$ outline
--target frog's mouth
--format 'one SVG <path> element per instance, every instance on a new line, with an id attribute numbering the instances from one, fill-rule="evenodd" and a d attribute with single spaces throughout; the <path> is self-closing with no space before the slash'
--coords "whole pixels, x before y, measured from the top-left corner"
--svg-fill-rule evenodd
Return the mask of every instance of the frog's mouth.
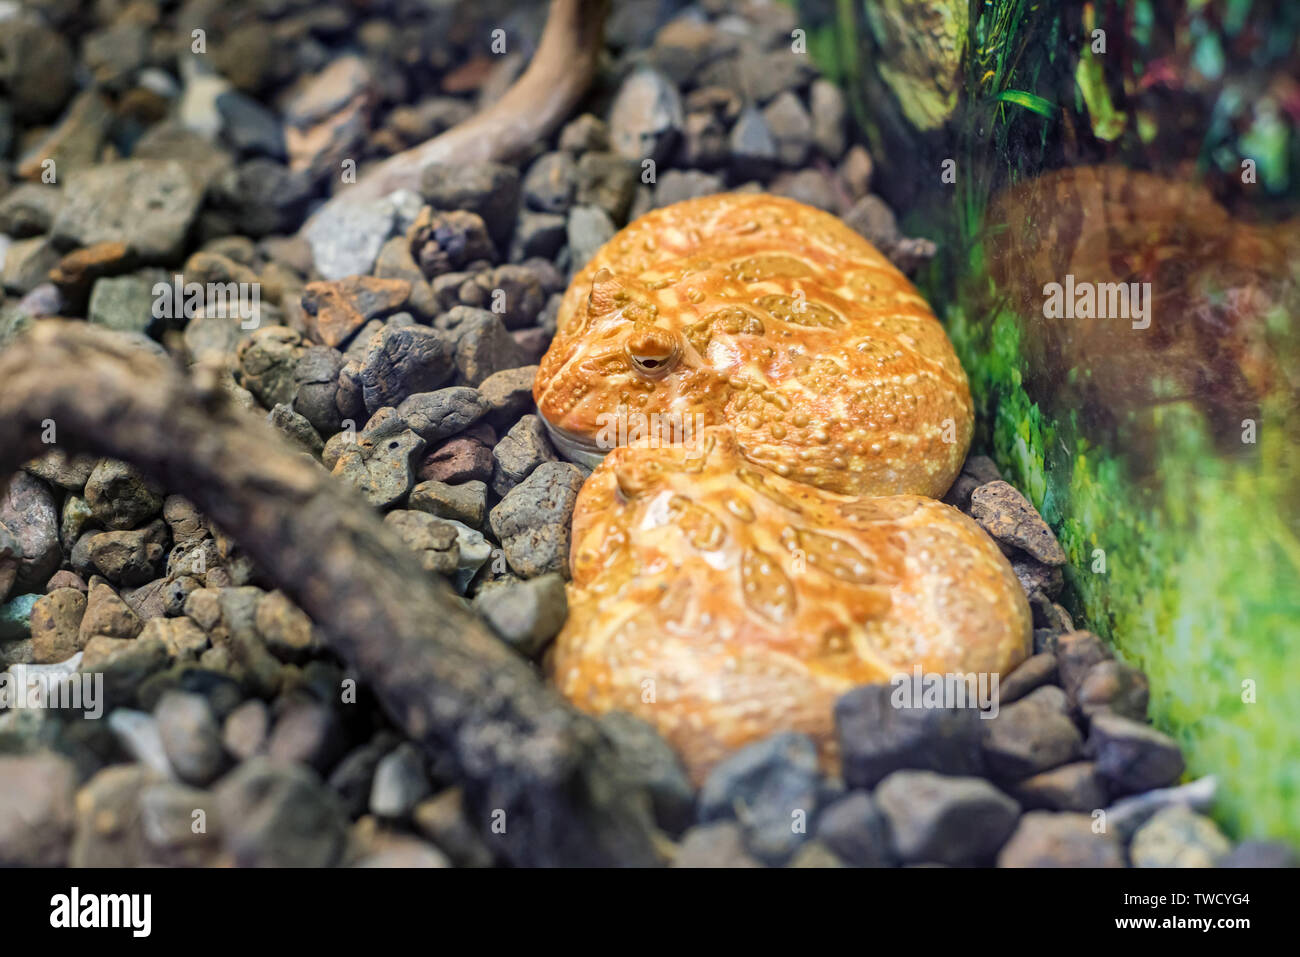
<path id="1" fill-rule="evenodd" d="M 601 463 L 609 450 L 600 446 L 594 437 L 575 433 L 555 425 L 542 416 L 542 420 L 547 430 L 550 440 L 560 454 L 566 459 L 588 468 L 594 468 Z"/>

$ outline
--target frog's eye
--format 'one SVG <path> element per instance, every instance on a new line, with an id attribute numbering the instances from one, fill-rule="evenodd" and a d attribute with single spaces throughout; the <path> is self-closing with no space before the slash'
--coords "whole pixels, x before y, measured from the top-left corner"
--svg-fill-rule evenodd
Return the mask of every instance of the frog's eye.
<path id="1" fill-rule="evenodd" d="M 677 337 L 668 331 L 657 328 L 634 331 L 625 344 L 625 352 L 634 369 L 642 375 L 651 378 L 660 378 L 668 374 L 676 365 L 680 357 L 681 350 Z"/>

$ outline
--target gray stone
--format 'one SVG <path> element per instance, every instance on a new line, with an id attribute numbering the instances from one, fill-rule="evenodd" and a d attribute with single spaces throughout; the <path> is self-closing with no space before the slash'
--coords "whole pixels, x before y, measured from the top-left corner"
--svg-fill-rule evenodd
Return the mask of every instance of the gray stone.
<path id="1" fill-rule="evenodd" d="M 1057 658 L 1059 683 L 1071 700 L 1085 676 L 1095 664 L 1112 658 L 1110 652 L 1100 638 L 1091 632 L 1083 631 L 1071 631 L 1061 635 L 1056 639 L 1055 652 Z"/>
<path id="2" fill-rule="evenodd" d="M 532 390 L 538 369 L 538 365 L 527 365 L 494 373 L 479 384 L 478 391 L 488 406 L 487 415 L 488 422 L 496 428 L 501 428 L 515 421 L 522 415 L 533 408 Z"/>
<path id="3" fill-rule="evenodd" d="M 902 769 L 927 770 L 956 775 L 982 774 L 984 769 L 981 744 L 984 722 L 976 708 L 895 707 L 892 700 L 895 690 L 889 683 L 862 686 L 849 691 L 835 703 L 835 716 L 845 782 L 852 788 L 871 788 L 892 772 Z"/>
<path id="4" fill-rule="evenodd" d="M 697 170 L 668 170 L 659 176 L 655 191 L 655 207 L 661 207 L 673 204 L 684 200 L 711 195 L 725 191 L 725 183 L 722 177 Z"/>
<path id="5" fill-rule="evenodd" d="M 278 717 L 267 740 L 266 751 L 268 758 L 278 763 L 306 766 L 323 773 L 332 768 L 345 752 L 347 743 L 338 716 L 330 705 L 311 700 L 298 700 L 287 707 Z"/>
<path id="6" fill-rule="evenodd" d="M 672 863 L 675 868 L 753 868 L 764 866 L 746 850 L 741 826 L 732 821 L 722 821 L 693 828 L 687 831 Z"/>
<path id="7" fill-rule="evenodd" d="M 137 867 L 145 863 L 146 846 L 142 830 L 140 800 L 144 789 L 160 780 L 158 773 L 141 764 L 117 764 L 99 770 L 76 795 L 76 826 L 69 859 L 70 866 L 79 868 L 96 867 Z"/>
<path id="8" fill-rule="evenodd" d="M 608 128 L 604 121 L 590 113 L 584 113 L 572 120 L 563 127 L 559 139 L 559 148 L 574 153 L 581 153 L 593 150 L 603 150 L 608 148 L 609 142 Z"/>
<path id="9" fill-rule="evenodd" d="M 34 183 L 23 183 L 16 186 L 0 200 L 0 232 L 16 239 L 27 238 L 48 232 L 63 203 L 63 193 L 58 187 Z"/>
<path id="10" fill-rule="evenodd" d="M 224 721 L 221 739 L 224 749 L 237 761 L 245 761 L 264 750 L 270 723 L 269 714 L 265 704 L 256 698 L 242 704 L 229 714 Z"/>
<path id="11" fill-rule="evenodd" d="M 1054 654 L 1040 653 L 1031 656 L 999 681 L 999 703 L 1004 706 L 1016 701 L 1043 685 L 1052 681 L 1057 675 L 1057 662 Z"/>
<path id="12" fill-rule="evenodd" d="M 698 802 L 698 820 L 704 824 L 736 817 L 741 823 L 747 848 L 763 862 L 774 865 L 782 864 L 807 837 L 818 806 L 818 769 L 816 745 L 805 735 L 787 732 L 771 736 L 748 746 L 723 760 L 711 771 L 700 792 Z"/>
<path id="13" fill-rule="evenodd" d="M 474 600 L 474 607 L 500 637 L 526 657 L 535 659 L 559 631 L 567 616 L 567 604 L 563 577 L 554 573 L 549 573 L 531 579 L 484 588 Z"/>
<path id="14" fill-rule="evenodd" d="M 333 865 L 341 857 L 346 837 L 346 822 L 335 798 L 311 770 L 295 765 L 277 764 L 265 758 L 254 757 L 241 765 L 219 782 L 215 795 L 223 827 L 223 848 L 236 866 L 320 867 Z"/>
<path id="15" fill-rule="evenodd" d="M 267 415 L 268 422 L 304 450 L 317 457 L 321 455 L 324 443 L 320 435 L 308 420 L 297 412 L 288 404 L 278 403 Z"/>
<path id="16" fill-rule="evenodd" d="M 761 113 L 752 105 L 743 110 L 731 132 L 729 143 L 733 167 L 741 178 L 765 176 L 775 166 L 779 159 L 778 145 Z"/>
<path id="17" fill-rule="evenodd" d="M 510 335 L 500 316 L 485 310 L 474 310 L 458 324 L 455 351 L 455 365 L 465 382 L 475 387 L 497 372 L 523 366 L 526 358 L 518 345 Z"/>
<path id="18" fill-rule="evenodd" d="M 158 514 L 163 504 L 163 497 L 154 485 L 148 481 L 133 467 L 117 460 L 103 459 L 97 463 L 85 485 L 85 497 L 97 521 L 110 530 L 131 529 Z"/>
<path id="19" fill-rule="evenodd" d="M 614 153 L 603 153 L 591 152 L 582 156 L 577 165 L 577 188 L 575 198 L 575 203 L 602 208 L 615 223 L 625 221 L 641 173 L 638 165 L 625 157 Z"/>
<path id="20" fill-rule="evenodd" d="M 1083 738 L 1071 718 L 1031 697 L 1003 707 L 995 717 L 983 722 L 983 746 L 986 764 L 993 775 L 1000 780 L 1015 781 L 1064 764 L 1078 757 L 1082 753 Z"/>
<path id="21" fill-rule="evenodd" d="M 578 491 L 585 478 L 579 467 L 568 463 L 546 462 L 537 467 L 528 478 L 511 490 L 491 512 L 490 521 L 493 532 L 501 543 L 510 567 L 523 578 L 531 578 L 549 572 L 559 572 L 567 578 L 571 518 Z"/>
<path id="22" fill-rule="evenodd" d="M 460 566 L 460 558 L 457 528 L 424 511 L 400 510 L 390 511 L 385 517 L 385 525 L 395 531 L 403 541 L 420 559 L 422 567 L 427 571 L 445 575 L 454 575 Z"/>
<path id="23" fill-rule="evenodd" d="M 609 132 L 611 146 L 619 154 L 638 163 L 645 159 L 651 159 L 658 163 L 666 160 L 677 139 L 684 121 L 683 105 L 677 87 L 661 73 L 652 69 L 642 68 L 633 72 L 623 81 L 610 109 Z"/>
<path id="24" fill-rule="evenodd" d="M 241 153 L 263 155 L 282 160 L 285 156 L 284 129 L 277 115 L 249 96 L 234 90 L 221 93 L 216 97 L 215 108 L 220 117 L 222 137 Z"/>
<path id="25" fill-rule="evenodd" d="M 173 772 L 162 742 L 159 724 L 153 716 L 145 712 L 120 707 L 113 710 L 108 716 L 108 726 L 122 750 L 138 763 L 145 766 L 160 777 L 170 777 Z"/>
<path id="26" fill-rule="evenodd" d="M 450 342 L 442 331 L 420 326 L 386 326 L 371 347 L 361 370 L 360 379 L 366 408 L 372 414 L 381 407 L 396 406 L 410 395 L 432 391 L 445 383 L 453 374 L 455 363 Z"/>
<path id="27" fill-rule="evenodd" d="M 1206 776 L 1183 785 L 1146 791 L 1117 801 L 1105 810 L 1107 824 L 1125 843 L 1137 829 L 1157 812 L 1166 808 L 1181 805 L 1197 811 L 1208 811 L 1213 807 L 1217 789 L 1217 779 L 1213 776 Z"/>
<path id="28" fill-rule="evenodd" d="M 449 484 L 434 480 L 418 483 L 411 491 L 409 501 L 410 508 L 428 513 L 439 518 L 455 520 L 472 527 L 480 526 L 486 514 L 487 487 L 483 481 L 472 481 L 456 484 Z"/>
<path id="29" fill-rule="evenodd" d="M 70 760 L 54 752 L 43 751 L 27 755 L 0 755 L 0 780 L 5 783 L 0 789 L 0 867 L 60 867 L 66 865 L 75 816 L 74 801 L 77 781 L 76 768 Z"/>
<path id="30" fill-rule="evenodd" d="M 410 429 L 429 443 L 435 443 L 461 432 L 482 418 L 489 410 L 489 404 L 478 391 L 470 387 L 456 386 L 431 392 L 417 393 L 406 397 L 397 407 L 397 414 Z"/>
<path id="31" fill-rule="evenodd" d="M 763 120 L 775 143 L 778 162 L 788 167 L 799 167 L 806 161 L 812 144 L 813 132 L 812 119 L 797 96 L 787 91 L 778 95 L 763 111 Z"/>
<path id="32" fill-rule="evenodd" d="M 696 793 L 677 754 L 652 724 L 625 712 L 616 711 L 600 716 L 600 726 L 619 751 L 626 768 L 633 778 L 650 792 L 657 824 L 669 833 L 678 834 L 689 825 Z"/>
<path id="33" fill-rule="evenodd" d="M 369 202 L 344 202 L 327 205 L 306 224 L 302 234 L 310 244 L 316 270 L 327 280 L 336 280 L 351 276 L 369 274 L 374 267 L 382 246 L 398 229 L 397 203 L 392 196 Z"/>
<path id="34" fill-rule="evenodd" d="M 364 744 L 353 749 L 338 762 L 328 779 L 329 787 L 341 803 L 346 814 L 351 818 L 356 818 L 366 813 L 369 808 L 370 797 L 375 770 L 380 760 L 392 750 L 398 742 L 396 735 L 388 731 L 380 731 Z"/>
<path id="35" fill-rule="evenodd" d="M 1071 763 L 1039 773 L 1018 782 L 1011 789 L 1011 793 L 1024 808 L 1087 813 L 1106 806 L 1109 797 L 1108 788 L 1093 762 L 1082 761 Z"/>
<path id="36" fill-rule="evenodd" d="M 1087 751 L 1095 758 L 1098 770 L 1119 794 L 1146 791 L 1175 783 L 1186 767 L 1179 745 L 1171 738 L 1151 727 L 1109 712 L 1100 712 L 1092 717 Z"/>
<path id="37" fill-rule="evenodd" d="M 883 867 L 892 864 L 892 854 L 886 821 L 870 796 L 866 791 L 855 791 L 830 804 L 819 815 L 815 834 L 817 841 L 829 849 L 846 864 L 856 867 Z"/>
<path id="38" fill-rule="evenodd" d="M 892 210 L 881 198 L 873 194 L 869 194 L 858 199 L 844 216 L 844 222 L 887 255 L 893 247 L 902 237 Z"/>
<path id="39" fill-rule="evenodd" d="M 302 351 L 295 364 L 293 375 L 297 388 L 293 402 L 293 410 L 305 418 L 320 435 L 328 435 L 338 431 L 341 425 L 341 419 L 335 399 L 340 371 L 344 363 L 343 355 L 331 347 L 320 345 L 309 345 Z"/>
<path id="40" fill-rule="evenodd" d="M 490 867 L 493 862 L 492 854 L 468 819 L 464 805 L 463 794 L 459 788 L 449 788 L 415 805 L 411 816 L 417 830 L 450 856 L 456 865 L 464 867 Z"/>
<path id="41" fill-rule="evenodd" d="M 493 546 L 485 537 L 483 533 L 460 522 L 452 520 L 445 520 L 446 524 L 453 526 L 457 531 L 457 545 L 459 549 L 460 559 L 454 584 L 457 590 L 463 594 L 479 570 L 494 554 Z"/>
<path id="42" fill-rule="evenodd" d="M 1120 868 L 1124 866 L 1123 848 L 1110 832 L 1094 832 L 1092 816 L 1085 814 L 1030 811 L 1021 818 L 1017 827 L 999 853 L 997 859 L 997 867 L 1020 868 L 1066 867 L 1071 868 Z"/>
<path id="43" fill-rule="evenodd" d="M 1196 813 L 1183 805 L 1175 805 L 1159 811 L 1137 830 L 1130 846 L 1130 856 L 1134 867 L 1179 868 L 1212 867 L 1231 850 L 1231 844 L 1211 819 Z"/>
<path id="44" fill-rule="evenodd" d="M 431 790 L 425 767 L 423 755 L 412 742 L 404 742 L 379 761 L 374 774 L 369 805 L 372 813 L 384 818 L 404 818 L 410 815 L 418 803 L 430 794 Z"/>
<path id="45" fill-rule="evenodd" d="M 160 519 L 156 519 L 147 526 L 134 530 L 112 531 L 95 534 L 89 538 L 87 558 L 95 570 L 113 583 L 128 586 L 139 586 L 155 580 L 163 574 L 167 557 L 168 535 L 165 523 Z"/>
<path id="46" fill-rule="evenodd" d="M 368 503 L 381 510 L 390 507 L 405 499 L 414 482 L 415 465 L 425 447 L 425 441 L 411 431 L 407 430 L 374 442 L 362 441 L 346 444 L 331 472 L 356 486 Z"/>
<path id="47" fill-rule="evenodd" d="M 844 95 L 837 84 L 823 79 L 813 81 L 810 92 L 810 105 L 812 120 L 812 134 L 815 144 L 827 158 L 833 162 L 838 161 L 844 152 L 846 143 L 845 130 L 847 111 Z"/>
<path id="48" fill-rule="evenodd" d="M 25 295 L 47 280 L 50 272 L 62 258 L 55 245 L 45 237 L 34 237 L 9 243 L 6 249 L 0 248 L 3 258 L 0 262 L 3 267 L 2 277 L 4 289 Z"/>
<path id="49" fill-rule="evenodd" d="M 302 338 L 296 331 L 284 326 L 268 326 L 258 329 L 238 344 L 236 355 L 237 360 L 236 379 L 240 385 L 256 396 L 262 406 L 269 409 L 276 405 L 292 403 L 298 388 L 294 375 L 297 362 L 304 349 Z"/>
<path id="50" fill-rule="evenodd" d="M 524 211 L 520 215 L 516 225 L 510 253 L 511 262 L 532 257 L 543 257 L 549 259 L 555 257 L 564 245 L 567 238 L 567 221 L 565 215 Z"/>
<path id="51" fill-rule="evenodd" d="M 66 190 L 66 200 L 54 223 L 51 234 L 55 241 L 68 245 L 87 246 L 106 241 L 123 240 L 139 261 L 167 263 L 176 261 L 182 252 L 185 240 L 202 200 L 202 193 L 182 164 L 174 161 L 135 159 L 96 166 L 70 175 Z"/>
<path id="52" fill-rule="evenodd" d="M 543 462 L 559 461 L 546 435 L 546 428 L 539 416 L 528 415 L 521 418 L 497 444 L 493 449 L 494 467 L 492 487 L 496 494 L 503 497 L 513 488 L 525 479 Z"/>
<path id="53" fill-rule="evenodd" d="M 522 188 L 524 200 L 529 208 L 544 213 L 565 213 L 572 203 L 576 184 L 577 166 L 572 156 L 565 152 L 545 153 L 533 163 L 523 181 Z M 0 214 L 4 210 L 0 204 Z"/>
<path id="54" fill-rule="evenodd" d="M 597 207 L 587 206 L 575 206 L 568 213 L 567 236 L 571 260 L 571 268 L 576 271 L 586 264 L 599 248 L 612 238 L 616 230 L 613 222 L 605 211 Z"/>
<path id="55" fill-rule="evenodd" d="M 875 792 L 875 798 L 889 825 L 895 851 L 905 863 L 936 863 L 952 865 L 987 864 L 991 861 L 1015 828 L 1019 811 L 1017 804 L 986 781 L 969 777 L 947 777 L 928 771 L 899 770 L 885 778 Z"/>
<path id="56" fill-rule="evenodd" d="M 1149 681 L 1141 670 L 1114 660 L 1106 660 L 1095 664 L 1085 672 L 1075 689 L 1074 698 L 1082 714 L 1089 718 L 1102 711 L 1107 711 L 1138 721 L 1146 720 L 1149 701 Z"/>
<path id="57" fill-rule="evenodd" d="M 515 219 L 519 201 L 520 181 L 518 172 L 514 167 L 487 162 L 467 164 L 433 164 L 422 169 L 420 193 L 435 210 L 449 211 L 460 210 L 474 213 L 481 217 L 490 235 L 499 248 L 504 248 Z"/>
<path id="58" fill-rule="evenodd" d="M 243 235 L 262 236 L 293 231 L 301 221 L 314 191 L 313 173 L 309 170 L 296 170 L 268 157 L 254 157 L 232 168 L 221 169 L 216 172 L 210 192 L 214 206 L 232 221 Z M 353 273 L 345 271 L 366 258 L 366 228 L 373 228 L 370 222 L 358 223 L 357 246 L 351 246 L 351 233 L 343 230 L 351 224 L 351 218 L 331 205 L 309 224 L 313 252 L 320 248 L 318 271 L 339 278 Z M 331 238 L 340 245 L 328 245 Z"/>
<path id="59" fill-rule="evenodd" d="M 22 15 L 11 7 L 0 26 L 0 86 L 6 90 L 6 98 L 12 105 L 15 118 L 25 123 L 38 123 L 54 117 L 75 89 L 76 58 L 71 45 L 58 30 L 51 28 L 38 16 Z"/>
<path id="60" fill-rule="evenodd" d="M 6 590 L 35 592 L 43 589 L 44 584 L 57 569 L 61 561 L 58 514 L 51 490 L 41 481 L 23 470 L 9 478 L 8 487 L 0 501 L 0 529 L 6 530 L 0 537 L 0 585 L 9 577 L 9 589 L 0 589 L 0 597 Z M 6 562 L 11 566 L 9 576 L 5 571 Z M 11 562 L 17 558 L 16 568 Z"/>
<path id="61" fill-rule="evenodd" d="M 538 273 L 526 264 L 507 264 L 476 274 L 471 282 L 462 286 L 460 292 L 461 301 L 475 300 L 468 304 L 481 306 L 499 316 L 506 328 L 512 330 L 532 325 L 547 301 Z"/>
<path id="62" fill-rule="evenodd" d="M 206 698 L 199 694 L 173 691 L 164 694 L 155 708 L 154 713 L 162 744 L 171 767 L 184 782 L 204 787 L 215 778 L 221 769 L 223 758 L 220 726 Z"/>
<path id="63" fill-rule="evenodd" d="M 220 823 L 214 798 L 210 793 L 174 782 L 161 781 L 147 784 L 139 793 L 140 834 L 146 846 L 145 853 L 148 864 L 167 867 L 187 867 L 216 866 L 218 861 Z M 204 828 L 196 829 L 197 811 L 203 811 Z"/>

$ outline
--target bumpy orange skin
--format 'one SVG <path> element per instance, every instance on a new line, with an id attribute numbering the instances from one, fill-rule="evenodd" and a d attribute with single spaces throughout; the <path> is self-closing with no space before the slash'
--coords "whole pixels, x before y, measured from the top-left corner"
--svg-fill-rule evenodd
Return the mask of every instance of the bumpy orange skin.
<path id="1" fill-rule="evenodd" d="M 729 427 L 706 428 L 695 448 L 617 448 L 595 471 L 581 490 L 574 515 L 569 617 L 550 658 L 555 683 L 568 698 L 588 712 L 629 711 L 653 723 L 675 748 L 697 783 L 727 753 L 777 730 L 800 730 L 817 740 L 827 766 L 836 766 L 832 711 L 834 698 L 855 685 L 889 680 L 919 664 L 926 673 L 1006 673 L 1031 653 L 1032 635 L 1028 602 L 1004 555 L 973 521 L 949 506 L 920 496 L 850 497 L 799 484 L 746 462 Z"/>
<path id="2" fill-rule="evenodd" d="M 604 414 L 663 413 L 699 414 L 701 424 L 730 424 L 746 459 L 794 480 L 845 494 L 915 494 L 940 497 L 952 483 L 967 453 L 974 415 L 966 376 L 941 326 L 914 287 L 871 244 L 831 215 L 791 200 L 757 194 L 724 194 L 677 203 L 642 216 L 611 239 L 574 278 L 560 307 L 556 337 L 540 365 L 533 397 L 563 452 L 576 445 L 594 452 Z"/>

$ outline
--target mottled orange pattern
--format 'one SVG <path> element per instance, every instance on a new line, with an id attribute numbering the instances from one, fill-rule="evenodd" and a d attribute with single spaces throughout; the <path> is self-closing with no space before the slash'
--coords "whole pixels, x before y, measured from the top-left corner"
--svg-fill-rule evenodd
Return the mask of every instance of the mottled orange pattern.
<path id="1" fill-rule="evenodd" d="M 597 447 L 601 416 L 634 413 L 699 414 L 703 423 L 731 425 L 746 459 L 792 479 L 841 493 L 942 495 L 954 479 L 967 451 L 974 422 L 967 379 L 942 328 L 916 289 L 873 246 L 833 216 L 791 200 L 760 194 L 722 194 L 674 204 L 641 217 L 616 235 L 574 278 L 559 310 L 557 335 L 541 363 L 533 394 L 557 444 L 568 456 L 593 463 L 609 448 Z"/>
<path id="2" fill-rule="evenodd" d="M 574 514 L 569 618 L 555 645 L 550 665 L 560 690 L 578 706 L 596 715 L 618 709 L 639 715 L 660 729 L 698 782 L 726 753 L 780 729 L 806 732 L 818 742 L 828 766 L 836 765 L 832 712 L 834 698 L 855 685 L 886 680 L 919 664 L 927 672 L 1007 672 L 1027 656 L 1031 646 L 1031 617 L 1022 589 L 997 545 L 969 518 L 947 505 L 921 496 L 851 497 L 796 483 L 745 460 L 729 427 L 706 428 L 699 448 L 621 448 L 612 452 L 584 485 Z"/>
<path id="3" fill-rule="evenodd" d="M 677 750 L 697 782 L 727 753 L 777 730 L 803 731 L 816 739 L 828 768 L 837 764 L 832 711 L 836 697 L 855 685 L 886 680 L 919 666 L 929 673 L 1004 673 L 1026 658 L 1032 645 L 1031 618 L 1024 594 L 1004 555 L 971 519 L 938 501 L 958 473 L 969 445 L 974 415 L 966 377 L 941 326 L 917 291 L 875 248 L 833 216 L 781 197 L 729 194 L 688 201 L 649 213 L 616 235 L 573 279 L 559 310 L 557 336 L 541 363 L 533 394 L 558 448 L 569 457 L 597 466 L 579 495 L 573 522 L 569 616 L 548 661 L 556 684 L 578 706 L 590 712 L 629 711 L 653 723 Z M 640 415 L 687 426 L 671 446 L 655 431 L 637 441 L 634 427 L 612 446 L 609 422 Z"/>

